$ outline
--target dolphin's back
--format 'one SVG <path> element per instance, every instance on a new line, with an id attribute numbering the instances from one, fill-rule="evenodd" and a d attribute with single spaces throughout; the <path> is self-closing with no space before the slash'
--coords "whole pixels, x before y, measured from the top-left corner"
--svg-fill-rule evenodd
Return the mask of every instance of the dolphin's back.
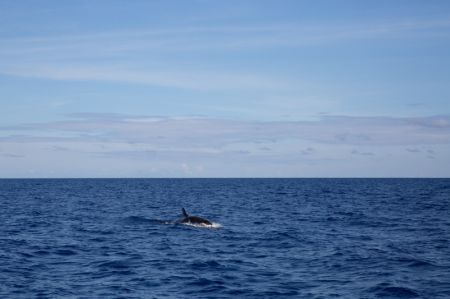
<path id="1" fill-rule="evenodd" d="M 186 218 L 187 222 L 189 222 L 195 224 L 204 224 L 211 225 L 213 224 L 209 221 L 203 218 L 195 216 L 190 216 Z"/>
<path id="2" fill-rule="evenodd" d="M 182 213 L 184 218 L 179 222 L 183 223 L 200 224 L 212 225 L 212 224 L 209 220 L 196 216 L 189 216 L 184 208 L 182 208 Z"/>

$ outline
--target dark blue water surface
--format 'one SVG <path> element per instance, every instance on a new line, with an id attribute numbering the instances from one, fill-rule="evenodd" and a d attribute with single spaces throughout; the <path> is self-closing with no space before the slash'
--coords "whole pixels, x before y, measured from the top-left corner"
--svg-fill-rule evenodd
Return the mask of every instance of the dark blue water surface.
<path id="1" fill-rule="evenodd" d="M 450 179 L 60 179 L 30 180 L 0 180 L 0 298 L 450 298 Z M 169 222 L 179 218 L 181 206 L 193 214 L 205 217 L 221 225 L 217 228 L 200 228 Z"/>

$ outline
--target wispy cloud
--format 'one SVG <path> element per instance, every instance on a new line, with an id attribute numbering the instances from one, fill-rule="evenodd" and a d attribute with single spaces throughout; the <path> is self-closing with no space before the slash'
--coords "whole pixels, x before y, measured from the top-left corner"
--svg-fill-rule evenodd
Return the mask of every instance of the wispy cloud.
<path id="1" fill-rule="evenodd" d="M 51 64 L 41 65 L 33 65 L 17 65 L 3 68 L 0 72 L 4 74 L 25 77 L 42 78 L 55 80 L 72 81 L 94 81 L 117 82 L 138 84 L 186 89 L 201 90 L 282 90 L 291 89 L 295 83 L 290 80 L 257 74 L 238 72 L 190 70 L 191 71 L 172 69 L 174 70 L 150 69 L 144 70 L 131 67 L 121 66 L 114 67 L 79 65 L 55 65 Z"/>
<path id="2" fill-rule="evenodd" d="M 316 149 L 311 147 L 307 147 L 306 149 L 301 150 L 301 154 L 304 155 L 311 155 L 316 153 L 317 151 Z"/>
<path id="3" fill-rule="evenodd" d="M 407 148 L 405 149 L 407 152 L 414 153 L 420 153 L 421 151 L 420 149 L 416 148 Z"/>
<path id="4" fill-rule="evenodd" d="M 407 20 L 403 21 L 353 25 L 336 25 L 320 26 L 312 24 L 288 24 L 224 26 L 124 30 L 120 31 L 87 33 L 74 35 L 12 38 L 0 39 L 0 73 L 8 75 L 41 78 L 56 80 L 69 80 L 121 82 L 180 88 L 208 90 L 219 89 L 285 89 L 295 87 L 299 82 L 292 82 L 286 78 L 265 75 L 258 72 L 245 72 L 209 65 L 200 59 L 195 59 L 197 67 L 183 65 L 178 54 L 184 55 L 203 53 L 207 51 L 222 52 L 299 47 L 332 43 L 339 41 L 376 38 L 381 37 L 403 37 L 407 32 L 419 36 L 427 35 L 428 28 L 448 30 L 450 26 L 449 20 Z"/>
<path id="5" fill-rule="evenodd" d="M 371 152 L 362 152 L 358 150 L 353 150 L 350 152 L 354 155 L 367 156 L 374 156 L 375 154 Z"/>
<path id="6" fill-rule="evenodd" d="M 69 115 L 76 118 L 63 121 L 0 127 L 0 131 L 28 131 L 30 141 L 39 136 L 65 140 L 72 138 L 77 140 L 113 142 L 146 143 L 163 146 L 181 145 L 191 147 L 216 147 L 235 143 L 250 142 L 263 147 L 264 143 L 291 139 L 296 140 L 308 140 L 320 143 L 329 144 L 380 145 L 402 145 L 445 144 L 450 143 L 450 126 L 442 126 L 450 121 L 450 116 L 435 116 L 418 118 L 326 116 L 314 121 L 293 121 L 289 122 L 277 121 L 272 122 L 254 121 L 243 121 L 216 119 L 188 117 L 175 118 L 156 116 L 86 113 Z M 11 135 L 2 137 L 4 139 L 27 139 L 26 136 Z M 310 148 L 303 151 L 311 153 L 315 150 Z M 261 140 L 271 140 L 266 142 L 261 144 Z M 440 124 L 435 126 L 429 124 Z"/>
<path id="7" fill-rule="evenodd" d="M 22 158 L 26 156 L 24 155 L 18 154 L 8 153 L 0 153 L 1 158 L 2 157 L 9 158 Z"/>
<path id="8" fill-rule="evenodd" d="M 450 21 L 446 19 L 437 20 L 433 19 L 386 21 L 359 24 L 359 26 L 342 24 L 319 25 L 315 24 L 276 24 L 227 26 L 212 26 L 204 27 L 200 26 L 126 30 L 103 32 L 95 32 L 58 36 L 50 36 L 18 37 L 0 40 L 1 54 L 42 53 L 66 52 L 80 56 L 87 53 L 96 54 L 110 54 L 134 51 L 187 51 L 220 50 L 224 51 L 280 47 L 295 47 L 353 39 L 366 39 L 382 37 L 402 37 L 406 33 L 414 33 L 418 36 L 427 36 L 429 29 L 445 30 L 450 28 Z"/>

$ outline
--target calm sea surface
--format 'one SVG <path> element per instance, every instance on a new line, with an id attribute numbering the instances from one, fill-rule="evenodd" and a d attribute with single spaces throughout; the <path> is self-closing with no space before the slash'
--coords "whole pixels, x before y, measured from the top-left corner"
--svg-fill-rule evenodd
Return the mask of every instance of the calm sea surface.
<path id="1" fill-rule="evenodd" d="M 0 180 L 0 298 L 434 298 L 450 298 L 450 179 L 89 179 Z M 207 218 L 217 224 L 215 228 L 204 228 L 172 223 L 181 215 L 181 207 L 185 207 L 189 213 Z"/>

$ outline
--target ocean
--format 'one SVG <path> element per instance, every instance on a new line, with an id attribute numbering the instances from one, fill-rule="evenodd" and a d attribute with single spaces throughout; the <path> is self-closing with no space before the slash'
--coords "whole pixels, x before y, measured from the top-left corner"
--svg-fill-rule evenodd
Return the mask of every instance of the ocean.
<path id="1" fill-rule="evenodd" d="M 0 183 L 0 298 L 314 298 L 450 298 L 450 179 L 2 179 Z M 177 223 L 183 206 L 189 213 L 213 221 L 213 227 L 201 227 Z"/>

